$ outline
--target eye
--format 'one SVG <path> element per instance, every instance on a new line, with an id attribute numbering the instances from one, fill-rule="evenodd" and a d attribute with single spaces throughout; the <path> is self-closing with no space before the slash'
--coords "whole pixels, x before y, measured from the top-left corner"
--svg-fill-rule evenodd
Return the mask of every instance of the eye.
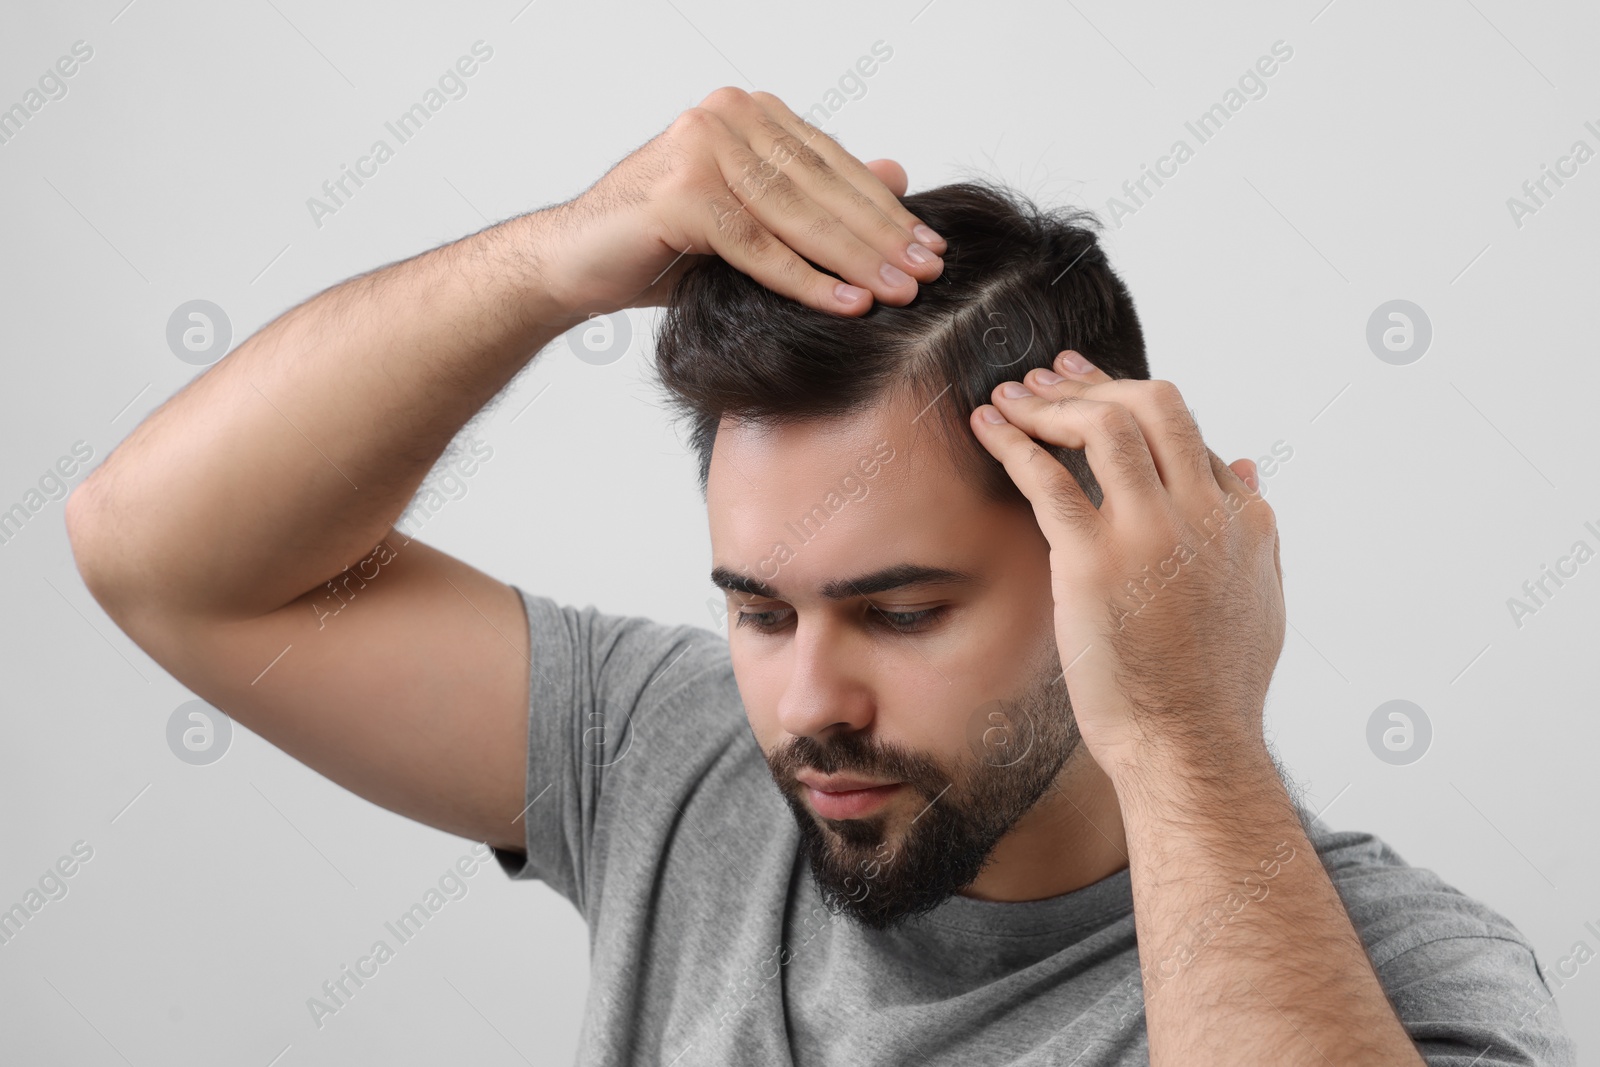
<path id="1" fill-rule="evenodd" d="M 916 632 L 928 628 L 946 612 L 947 606 L 914 611 L 893 611 L 869 605 L 869 615 L 870 621 L 902 633 Z"/>
<path id="2" fill-rule="evenodd" d="M 763 611 L 754 611 L 742 610 L 736 613 L 736 626 L 753 628 L 756 632 L 766 634 L 775 633 L 788 621 L 784 612 L 792 613 L 792 609 L 784 608 L 773 608 Z"/>

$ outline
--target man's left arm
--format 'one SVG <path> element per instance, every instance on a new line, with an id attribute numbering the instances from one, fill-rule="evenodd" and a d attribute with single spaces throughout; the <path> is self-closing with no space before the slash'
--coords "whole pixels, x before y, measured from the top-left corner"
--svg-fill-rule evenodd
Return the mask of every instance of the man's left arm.
<path id="1" fill-rule="evenodd" d="M 1152 760 L 1115 778 L 1126 833 L 1152 1064 L 1229 1063 L 1422 1065 L 1424 1061 L 1397 1017 L 1336 890 L 1305 833 L 1293 803 L 1264 747 L 1254 751 L 1236 751 L 1201 767 Z"/>
<path id="2" fill-rule="evenodd" d="M 1276 522 L 1248 459 L 1227 466 L 1205 446 L 1191 412 L 1170 381 L 1113 380 L 1073 352 L 1061 353 L 1052 372 L 1035 368 L 1020 383 L 1003 383 L 970 418 L 973 431 L 1027 497 L 1050 546 L 1056 635 L 1069 697 L 1084 742 L 1115 786 L 1125 826 L 1152 1064 L 1420 1065 L 1427 1062 L 1401 1022 L 1346 908 L 1305 831 L 1263 739 L 1263 708 L 1286 628 Z M 1097 504 L 1040 443 L 1083 451 L 1103 497 Z M 1424 1008 L 1470 1012 L 1485 1002 L 1439 976 L 1441 995 Z M 1501 1033 L 1511 1025 L 1457 1016 L 1459 1034 Z M 1489 991 L 1523 980 L 1525 972 L 1499 973 L 1496 954 L 1482 966 L 1494 971 Z M 1480 1046 L 1478 1066 L 1509 1061 Z M 1453 1043 L 1448 1023 L 1435 1050 Z"/>

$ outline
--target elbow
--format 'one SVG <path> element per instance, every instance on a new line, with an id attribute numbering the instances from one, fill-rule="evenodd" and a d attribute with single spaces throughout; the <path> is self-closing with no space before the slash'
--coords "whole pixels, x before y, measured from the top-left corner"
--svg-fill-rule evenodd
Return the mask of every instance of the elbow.
<path id="1" fill-rule="evenodd" d="M 109 551 L 109 524 L 106 520 L 104 504 L 97 499 L 95 480 L 92 476 L 72 489 L 65 502 L 64 522 L 75 565 L 87 589 L 107 612 L 111 613 L 110 599 L 116 582 Z"/>

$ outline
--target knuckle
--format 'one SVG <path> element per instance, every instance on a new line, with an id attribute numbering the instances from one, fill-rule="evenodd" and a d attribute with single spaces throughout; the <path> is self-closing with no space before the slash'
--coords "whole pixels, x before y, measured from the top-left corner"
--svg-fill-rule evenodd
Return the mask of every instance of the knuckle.
<path id="1" fill-rule="evenodd" d="M 838 143 L 825 132 L 802 116 L 796 114 L 793 119 L 794 126 L 797 128 L 803 139 L 803 143 L 808 145 L 822 138 L 832 143 Z"/>
<path id="2" fill-rule="evenodd" d="M 773 157 L 788 160 L 794 160 L 810 171 L 821 173 L 829 170 L 826 159 L 818 152 L 796 137 L 785 125 L 770 118 L 764 118 L 762 125 L 773 139 Z"/>
<path id="3" fill-rule="evenodd" d="M 825 213 L 820 213 L 805 227 L 805 235 L 811 238 L 824 238 L 836 231 L 841 224 L 839 219 Z"/>
<path id="4" fill-rule="evenodd" d="M 761 195 L 769 197 L 775 202 L 785 216 L 791 216 L 797 213 L 807 199 L 794 181 L 787 176 L 780 173 L 767 180 L 763 186 Z"/>
<path id="5" fill-rule="evenodd" d="M 1081 396 L 1068 394 L 1055 397 L 1049 401 L 1049 409 L 1053 417 L 1068 418 L 1066 419 L 1076 418 L 1081 410 L 1085 400 Z"/>
<path id="6" fill-rule="evenodd" d="M 1161 379 L 1151 379 L 1145 383 L 1145 390 L 1152 395 L 1161 407 L 1166 408 L 1178 407 L 1186 410 L 1186 405 L 1178 388 L 1172 381 Z"/>
<path id="7" fill-rule="evenodd" d="M 717 221 L 718 229 L 732 246 L 750 255 L 757 255 L 766 248 L 771 239 L 767 231 L 743 209 L 743 204 L 723 211 L 719 207 Z"/>
<path id="8" fill-rule="evenodd" d="M 714 90 L 704 98 L 700 106 L 704 108 L 731 110 L 742 109 L 751 103 L 750 94 L 745 90 L 737 86 L 725 85 Z"/>
<path id="9" fill-rule="evenodd" d="M 1139 433 L 1137 421 L 1130 410 L 1122 404 L 1110 401 L 1099 403 L 1088 415 L 1095 425 L 1113 439 L 1122 439 Z"/>
<path id="10" fill-rule="evenodd" d="M 1243 510 L 1250 512 L 1250 519 L 1257 524 L 1260 529 L 1266 532 L 1275 532 L 1277 528 L 1275 512 L 1263 497 L 1253 496 L 1245 500 Z"/>
<path id="11" fill-rule="evenodd" d="M 1170 424 L 1180 431 L 1177 435 L 1179 454 L 1182 460 L 1196 470 L 1202 472 L 1209 471 L 1211 466 L 1210 451 L 1198 434 L 1185 432 L 1186 423 L 1176 420 L 1176 415 Z"/>
<path id="12" fill-rule="evenodd" d="M 1093 508 L 1087 501 L 1073 476 L 1050 451 L 1036 442 L 1031 442 L 1021 460 L 1029 468 L 1040 463 L 1046 468 L 1041 481 L 1048 508 L 1056 519 L 1074 528 L 1082 525 Z"/>
<path id="13" fill-rule="evenodd" d="M 711 111 L 703 107 L 697 106 L 683 111 L 674 120 L 669 129 L 670 133 L 678 137 L 690 137 L 703 136 L 721 124 L 721 119 Z"/>
<path id="14" fill-rule="evenodd" d="M 1110 459 L 1123 479 L 1133 480 L 1145 475 L 1146 461 L 1138 448 L 1128 446 L 1123 438 L 1113 438 L 1114 443 L 1109 452 Z"/>

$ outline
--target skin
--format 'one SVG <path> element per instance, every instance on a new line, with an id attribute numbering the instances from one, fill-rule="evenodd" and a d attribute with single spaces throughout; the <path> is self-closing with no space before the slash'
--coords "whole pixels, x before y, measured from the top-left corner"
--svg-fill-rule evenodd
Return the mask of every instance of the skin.
<path id="1" fill-rule="evenodd" d="M 865 732 L 881 743 L 903 747 L 949 768 L 970 757 L 969 732 L 974 714 L 996 699 L 1011 698 L 1030 678 L 1027 667 L 1053 629 L 1048 544 L 1030 512 L 989 501 L 966 480 L 952 478 L 936 444 L 915 441 L 910 421 L 920 412 L 910 401 L 883 404 L 846 419 L 759 429 L 724 421 L 713 449 L 706 494 L 714 565 L 750 575 L 770 574 L 781 599 L 728 591 L 730 652 L 753 735 L 768 754 L 799 737 L 825 739 L 842 732 Z M 1057 790 L 1040 801 L 996 848 L 991 863 L 962 895 L 1011 902 L 1051 897 L 1092 883 L 1128 864 L 1120 816 L 1111 782 L 1082 745 L 1059 774 Z M 912 585 L 850 600 L 827 600 L 817 591 L 825 580 L 857 575 L 900 563 L 925 563 L 974 575 L 972 583 Z M 807 544 L 785 527 L 817 504 L 882 441 L 889 441 L 895 456 L 862 482 L 866 494 L 845 504 Z M 902 789 L 883 812 L 895 849 L 928 798 Z M 944 609 L 936 621 L 903 626 L 889 623 L 903 613 Z M 771 551 L 775 541 L 795 545 L 793 559 L 777 567 Z M 770 634 L 736 622 L 740 614 L 783 627 Z M 876 780 L 895 776 L 870 764 L 847 769 Z"/>
<path id="2" fill-rule="evenodd" d="M 775 291 L 828 314 L 862 315 L 875 301 L 902 306 L 939 273 L 948 244 L 900 205 L 907 175 L 890 160 L 862 163 L 770 95 L 722 87 L 576 197 L 339 284 L 277 317 L 148 416 L 67 499 L 66 525 L 83 582 L 114 623 L 184 686 L 274 745 L 363 798 L 433 826 L 513 851 L 522 849 L 530 644 L 522 604 L 511 586 L 392 528 L 451 439 L 540 351 L 590 315 L 659 304 L 695 255 L 718 255 Z M 908 642 L 869 637 L 840 613 L 822 613 L 806 591 L 881 548 L 852 523 L 883 525 L 882 503 L 857 509 L 779 573 L 807 620 L 792 648 L 738 649 L 740 686 L 766 739 L 866 722 L 926 754 L 951 752 L 959 715 L 1015 682 L 1025 635 L 1056 644 L 1089 760 L 1064 769 L 1061 794 L 1082 803 L 1051 803 L 1017 827 L 976 891 L 1003 901 L 1062 891 L 1096 878 L 1125 844 L 1134 892 L 1152 1064 L 1421 1063 L 1389 1006 L 1337 896 L 1306 841 L 1260 739 L 1262 700 L 1283 639 L 1275 528 L 1265 503 L 1253 504 L 1141 611 L 1117 614 L 1118 588 L 1147 562 L 1158 563 L 1238 481 L 1201 445 L 1170 382 L 1042 381 L 1030 374 L 1026 398 L 994 398 L 1006 421 L 971 426 L 1032 502 L 1036 530 L 979 510 L 961 518 L 931 507 L 920 453 L 872 491 L 922 513 L 945 537 L 893 530 L 926 552 L 957 551 L 991 580 L 962 604 L 970 639 L 918 637 L 950 683 L 942 691 L 905 655 Z M 810 505 L 811 495 L 751 502 L 730 490 L 712 508 L 719 550 L 748 556 L 771 531 L 761 509 Z M 1221 891 L 1288 849 L 1270 888 L 1195 954 L 1177 951 L 1194 923 L 1219 908 Z M 1096 514 L 1029 439 L 1085 448 L 1108 500 Z M 832 440 L 812 439 L 786 474 L 804 478 L 844 457 Z M 1000 640 L 970 627 L 981 616 L 1022 642 L 983 661 L 972 643 Z M 790 463 L 777 450 L 747 442 L 752 469 Z M 890 412 L 881 426 L 844 428 L 858 445 L 898 424 Z M 892 690 L 900 683 L 928 697 L 923 716 Z M 978 541 L 1005 536 L 1018 551 L 1004 560 Z"/>

